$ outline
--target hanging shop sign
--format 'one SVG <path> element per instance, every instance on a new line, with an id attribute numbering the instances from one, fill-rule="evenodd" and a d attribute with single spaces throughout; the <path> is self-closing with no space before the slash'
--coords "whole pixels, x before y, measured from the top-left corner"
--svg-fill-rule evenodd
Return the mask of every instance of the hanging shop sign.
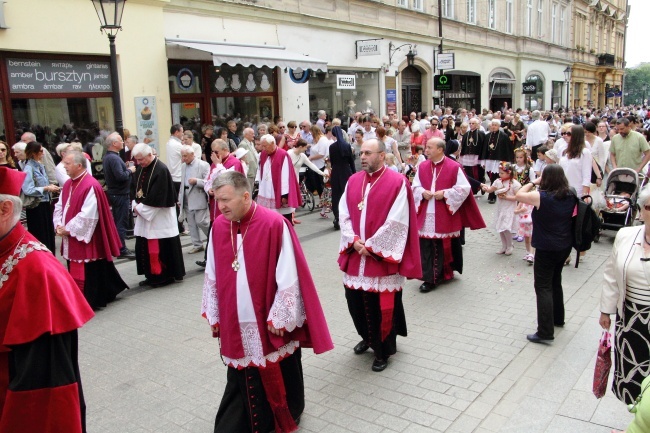
<path id="1" fill-rule="evenodd" d="M 289 69 L 288 73 L 291 80 L 295 83 L 301 84 L 306 83 L 309 79 L 310 74 L 310 70 L 295 69 Z"/>
<path id="2" fill-rule="evenodd" d="M 453 90 L 452 89 L 452 80 L 450 75 L 435 75 L 434 78 L 434 90 L 443 91 Z"/>
<path id="3" fill-rule="evenodd" d="M 438 53 L 436 56 L 436 68 L 443 71 L 446 70 L 450 70 L 455 69 L 455 57 L 454 53 Z"/>
<path id="4" fill-rule="evenodd" d="M 6 62 L 10 93 L 76 93 L 99 92 L 112 92 L 110 68 L 109 62 L 32 59 L 9 58 Z"/>
<path id="5" fill-rule="evenodd" d="M 160 149 L 158 135 L 157 112 L 156 100 L 154 96 L 143 96 L 134 98 L 135 104 L 137 135 L 141 141 L 156 149 Z"/>
<path id="6" fill-rule="evenodd" d="M 526 82 L 528 83 L 522 83 L 522 93 L 525 94 L 536 94 L 537 92 L 537 83 L 535 82 L 529 83 L 531 82 Z"/>
<path id="7" fill-rule="evenodd" d="M 355 41 L 356 47 L 356 53 L 357 57 L 362 56 L 375 56 L 381 54 L 380 47 L 380 39 L 376 40 Z"/>
<path id="8" fill-rule="evenodd" d="M 185 91 L 189 90 L 193 87 L 195 78 L 194 73 L 190 69 L 186 68 L 181 68 L 178 72 L 176 76 L 177 84 L 179 88 Z"/>
<path id="9" fill-rule="evenodd" d="M 354 75 L 344 75 L 336 74 L 337 89 L 349 89 L 353 90 L 356 89 L 356 76 Z"/>

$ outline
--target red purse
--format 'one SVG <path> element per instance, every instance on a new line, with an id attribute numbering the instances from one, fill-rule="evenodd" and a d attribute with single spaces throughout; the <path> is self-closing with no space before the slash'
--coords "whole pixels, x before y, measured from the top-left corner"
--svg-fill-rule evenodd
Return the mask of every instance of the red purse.
<path id="1" fill-rule="evenodd" d="M 599 344 L 595 366 L 592 391 L 595 396 L 600 399 L 605 395 L 607 387 L 609 374 L 612 365 L 611 354 L 611 334 L 607 331 L 603 331 Z"/>

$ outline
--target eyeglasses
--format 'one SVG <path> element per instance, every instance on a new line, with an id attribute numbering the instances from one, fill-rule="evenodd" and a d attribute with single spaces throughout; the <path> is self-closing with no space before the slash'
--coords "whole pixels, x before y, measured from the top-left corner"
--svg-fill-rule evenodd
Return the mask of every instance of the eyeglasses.
<path id="1" fill-rule="evenodd" d="M 218 151 L 213 150 L 212 149 L 211 154 L 218 154 Z"/>
<path id="2" fill-rule="evenodd" d="M 290 129 L 294 129 L 297 127 L 295 126 L 289 126 Z"/>
<path id="3" fill-rule="evenodd" d="M 431 127 L 438 127 L 438 125 L 436 122 L 435 124 L 433 123 L 432 122 Z"/>
<path id="4" fill-rule="evenodd" d="M 572 136 L 572 133 L 570 132 L 562 132 L 561 135 L 564 136 L 570 136 L 568 137 Z"/>
<path id="5" fill-rule="evenodd" d="M 384 153 L 380 151 L 360 151 L 359 154 L 362 155 L 368 156 L 374 153 Z"/>
<path id="6" fill-rule="evenodd" d="M 645 205 L 643 206 L 646 211 L 650 211 L 650 205 Z"/>

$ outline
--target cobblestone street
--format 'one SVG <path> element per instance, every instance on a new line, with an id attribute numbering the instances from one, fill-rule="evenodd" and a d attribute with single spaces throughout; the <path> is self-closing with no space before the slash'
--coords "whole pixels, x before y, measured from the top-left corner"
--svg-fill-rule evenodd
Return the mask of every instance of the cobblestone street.
<path id="1" fill-rule="evenodd" d="M 398 353 L 390 359 L 388 368 L 382 373 L 371 372 L 372 354 L 354 355 L 352 348 L 359 340 L 348 313 L 336 260 L 340 233 L 333 231 L 331 221 L 301 211 L 297 231 L 308 260 L 336 346 L 333 351 L 315 357 L 309 349 L 302 350 L 306 393 L 306 408 L 299 425 L 304 432 L 409 432 L 608 433 L 611 428 L 624 428 L 631 419 L 624 405 L 609 394 L 599 402 L 591 392 L 591 379 L 600 330 L 597 321 L 602 267 L 611 248 L 614 232 L 607 232 L 588 254 L 578 269 L 568 265 L 563 272 L 567 325 L 556 329 L 555 341 L 545 346 L 526 342 L 526 334 L 536 331 L 536 310 L 531 267 L 523 259 L 523 243 L 516 243 L 513 256 L 498 256 L 499 237 L 489 229 L 468 233 L 464 254 L 464 273 L 431 293 L 420 294 L 417 280 L 406 283 L 403 299 L 408 327 L 408 338 L 398 338 Z M 199 314 L 203 280 L 202 269 L 194 264 L 201 254 L 185 255 L 187 275 L 183 282 L 160 289 L 138 289 L 134 262 L 119 261 L 118 268 L 126 282 L 135 289 L 123 293 L 80 331 L 80 362 L 88 413 L 89 433 L 211 432 L 225 382 L 226 370 L 219 357 L 218 340 L 212 338 L 208 325 Z M 489 226 L 494 208 L 481 198 L 479 205 Z M 185 252 L 190 249 L 189 238 L 183 238 Z"/>

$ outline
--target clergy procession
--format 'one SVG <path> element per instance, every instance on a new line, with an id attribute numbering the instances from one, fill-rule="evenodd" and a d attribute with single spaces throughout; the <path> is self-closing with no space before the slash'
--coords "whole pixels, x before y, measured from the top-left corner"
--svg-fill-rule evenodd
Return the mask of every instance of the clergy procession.
<path id="1" fill-rule="evenodd" d="M 605 273 L 600 326 L 615 333 L 615 378 L 611 389 L 622 402 L 639 404 L 645 372 L 636 363 L 648 364 L 647 306 L 647 281 L 636 277 L 646 271 L 650 244 L 644 230 L 650 190 L 634 183 L 635 189 L 605 190 L 607 176 L 626 168 L 645 174 L 650 148 L 644 136 L 628 127 L 634 112 L 623 112 L 615 123 L 607 138 L 611 146 L 592 133 L 601 120 L 593 112 L 584 124 L 568 122 L 552 133 L 553 113 L 505 110 L 506 122 L 500 112 L 479 114 L 449 108 L 398 119 L 394 113 L 379 119 L 371 112 L 351 114 L 346 131 L 340 119 L 319 115 L 315 123 L 290 121 L 289 134 L 281 117 L 268 125 L 232 120 L 227 131 L 208 138 L 173 124 L 167 144 L 159 147 L 113 132 L 105 135 L 102 179 L 88 168 L 89 154 L 65 142 L 57 156 L 65 177 L 62 184 L 48 175 L 56 160 L 43 157 L 49 151 L 28 134 L 24 151 L 0 170 L 0 433 L 83 432 L 95 430 L 87 418 L 79 356 L 79 330 L 94 316 L 107 316 L 134 297 L 180 290 L 194 275 L 202 277 L 202 299 L 195 312 L 203 317 L 202 344 L 211 348 L 210 368 L 222 361 L 226 368 L 220 404 L 214 403 L 214 432 L 294 432 L 310 413 L 307 383 L 314 374 L 302 361 L 318 356 L 331 361 L 334 347 L 345 340 L 345 352 L 336 352 L 337 362 L 351 369 L 347 378 L 353 385 L 361 369 L 373 372 L 357 384 L 361 389 L 404 375 L 399 342 L 407 338 L 422 347 L 431 345 L 430 337 L 407 331 L 425 319 L 409 300 L 453 299 L 470 277 L 479 279 L 476 261 L 462 258 L 472 246 L 470 231 L 489 231 L 495 250 L 480 257 L 496 272 L 531 273 L 533 281 L 522 293 L 537 307 L 536 329 L 513 336 L 520 348 L 529 342 L 548 347 L 572 318 L 565 306 L 563 275 L 579 272 L 567 267 L 574 247 L 578 203 L 588 203 L 589 212 L 613 212 L 635 207 L 627 226 L 618 233 L 629 236 L 634 229 L 647 239 L 628 275 L 641 280 L 626 288 L 622 239 L 617 236 Z M 303 228 L 308 225 L 317 227 L 319 258 L 307 260 Z M 321 282 L 321 268 L 339 267 L 338 286 Z M 589 266 L 591 244 L 578 247 L 572 261 Z M 128 285 L 123 271 L 132 259 L 140 282 Z M 308 219 L 307 201 L 315 202 L 316 218 Z M 345 337 L 331 328 L 334 322 L 349 329 Z M 516 252 L 526 253 L 516 264 L 507 259 Z M 335 303 L 322 301 L 325 293 L 335 293 Z M 434 372 L 438 361 L 422 359 Z M 94 382 L 83 380 L 85 390 L 95 388 Z M 627 143 L 641 135 L 638 148 Z M 490 228 L 481 212 L 489 211 Z M 615 314 L 615 328 L 611 330 L 610 314 Z M 336 236 L 337 249 L 327 236 Z M 641 222 L 635 220 L 638 202 Z M 187 265 L 189 255 L 198 259 Z"/>

